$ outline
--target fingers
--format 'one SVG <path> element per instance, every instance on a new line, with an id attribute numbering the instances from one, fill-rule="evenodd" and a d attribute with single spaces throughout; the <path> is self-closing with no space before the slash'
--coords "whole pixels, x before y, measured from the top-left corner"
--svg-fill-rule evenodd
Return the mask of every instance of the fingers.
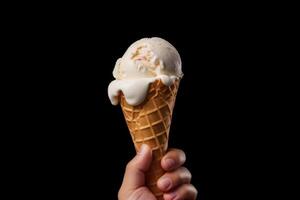
<path id="1" fill-rule="evenodd" d="M 167 153 L 163 158 L 161 162 L 161 165 L 164 170 L 167 171 L 158 181 L 157 184 L 160 189 L 165 192 L 164 197 L 165 200 L 195 200 L 197 196 L 197 191 L 194 186 L 190 184 L 191 178 L 191 173 L 184 167 L 180 167 L 186 162 L 186 157 L 184 152 L 178 149 L 170 149 Z"/>
<path id="2" fill-rule="evenodd" d="M 189 184 L 186 184 L 182 185 L 175 190 L 169 193 L 165 193 L 164 195 L 164 199 L 167 200 L 196 200 L 197 194 L 198 193 L 196 189 L 193 185 Z"/>
<path id="3" fill-rule="evenodd" d="M 181 150 L 177 149 L 170 149 L 163 158 L 161 162 L 161 164 L 162 168 L 166 171 L 171 171 L 178 168 L 183 165 L 186 159 L 185 153 Z"/>
<path id="4" fill-rule="evenodd" d="M 176 170 L 171 172 L 168 172 L 166 173 L 158 180 L 157 185 L 161 191 L 162 190 L 164 192 L 170 191 L 178 186 L 183 184 L 190 183 L 192 177 L 190 172 L 184 167 L 181 167 Z"/>
<path id="5" fill-rule="evenodd" d="M 149 169 L 152 159 L 152 152 L 150 148 L 146 145 L 142 145 L 141 149 L 140 150 L 134 158 L 127 164 L 125 173 L 121 189 L 129 191 L 133 190 L 137 188 L 145 185 L 145 177 L 144 173 Z"/>

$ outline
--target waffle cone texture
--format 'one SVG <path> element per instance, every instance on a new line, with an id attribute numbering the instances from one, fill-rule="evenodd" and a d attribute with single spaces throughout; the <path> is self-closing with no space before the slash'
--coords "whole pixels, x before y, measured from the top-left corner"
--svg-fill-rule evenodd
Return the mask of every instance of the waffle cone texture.
<path id="1" fill-rule="evenodd" d="M 132 106 L 127 103 L 124 96 L 121 94 L 121 107 L 136 150 L 138 152 L 142 144 L 147 144 L 152 150 L 152 154 L 153 160 L 149 170 L 146 175 L 146 184 L 154 194 L 158 200 L 163 199 L 163 193 L 157 188 L 156 181 L 165 173 L 161 166 L 161 160 L 167 151 L 168 145 L 169 133 L 172 117 L 173 110 L 179 85 L 179 80 L 175 81 L 171 86 L 165 86 L 159 79 L 149 86 L 148 94 L 144 102 L 137 106 Z"/>

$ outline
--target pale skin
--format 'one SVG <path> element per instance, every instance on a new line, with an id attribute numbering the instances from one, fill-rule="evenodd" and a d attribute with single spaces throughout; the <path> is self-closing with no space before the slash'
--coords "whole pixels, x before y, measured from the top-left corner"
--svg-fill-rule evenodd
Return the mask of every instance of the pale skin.
<path id="1" fill-rule="evenodd" d="M 186 158 L 185 154 L 182 150 L 176 149 L 170 149 L 162 159 L 161 164 L 162 168 L 167 172 L 158 180 L 157 185 L 161 191 L 163 191 L 165 200 L 195 200 L 197 196 L 197 191 L 195 187 L 191 184 L 191 174 L 188 169 L 182 166 L 185 162 Z M 151 163 L 152 158 L 152 154 L 150 149 L 147 145 L 143 145 L 141 149 L 133 159 L 127 164 L 122 184 L 118 194 L 118 200 L 156 200 L 155 197 L 145 185 L 145 173 L 148 169 Z"/>

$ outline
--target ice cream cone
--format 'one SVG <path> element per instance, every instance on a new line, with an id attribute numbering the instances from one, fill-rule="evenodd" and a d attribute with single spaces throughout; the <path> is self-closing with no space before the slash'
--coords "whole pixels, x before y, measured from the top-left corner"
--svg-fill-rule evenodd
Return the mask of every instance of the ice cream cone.
<path id="1" fill-rule="evenodd" d="M 143 144 L 147 144 L 152 150 L 153 160 L 149 170 L 146 175 L 146 184 L 155 195 L 158 200 L 163 199 L 163 194 L 157 187 L 156 182 L 164 173 L 160 163 L 168 148 L 168 141 L 171 122 L 174 105 L 179 84 L 179 80 L 177 80 L 169 87 L 163 84 L 161 80 L 157 80 L 150 85 L 147 96 L 142 104 L 135 106 L 129 105 L 126 101 L 125 97 L 121 94 L 121 105 L 124 116 L 137 152 Z"/>

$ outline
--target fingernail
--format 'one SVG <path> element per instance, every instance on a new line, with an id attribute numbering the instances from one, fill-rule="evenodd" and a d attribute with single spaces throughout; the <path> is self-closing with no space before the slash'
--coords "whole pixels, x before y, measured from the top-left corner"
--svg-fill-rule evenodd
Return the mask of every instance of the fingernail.
<path id="1" fill-rule="evenodd" d="M 159 184 L 158 182 L 159 187 L 165 190 L 171 189 L 170 188 L 172 184 L 171 179 L 169 178 L 161 178 L 163 179 L 159 180 Z"/>
<path id="2" fill-rule="evenodd" d="M 165 162 L 167 168 L 169 169 L 173 167 L 175 165 L 175 161 L 172 159 L 166 159 Z"/>
<path id="3" fill-rule="evenodd" d="M 146 144 L 142 144 L 142 145 L 139 152 L 138 153 L 138 154 L 143 155 L 147 152 L 147 145 Z"/>

